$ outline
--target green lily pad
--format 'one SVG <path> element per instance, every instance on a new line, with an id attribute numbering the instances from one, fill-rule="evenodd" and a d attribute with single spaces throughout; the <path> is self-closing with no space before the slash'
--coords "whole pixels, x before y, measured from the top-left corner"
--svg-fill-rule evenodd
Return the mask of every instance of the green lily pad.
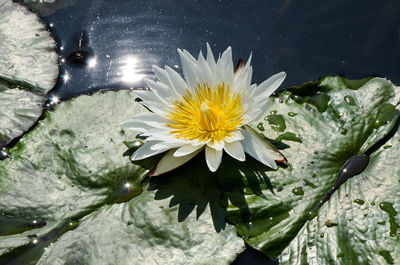
<path id="1" fill-rule="evenodd" d="M 177 219 L 179 206 L 169 207 L 168 199 L 154 201 L 155 192 L 145 192 L 127 203 L 103 207 L 94 213 L 84 218 L 78 228 L 64 235 L 47 251 L 38 264 L 73 264 L 77 263 L 94 264 L 230 264 L 243 249 L 243 242 L 236 234 L 235 228 L 231 226 L 217 234 L 213 228 L 209 208 L 197 219 L 193 214 L 180 223 Z"/>
<path id="2" fill-rule="evenodd" d="M 55 51 L 56 44 L 44 25 L 35 14 L 25 7 L 12 1 L 4 0 L 0 0 L 0 111 L 0 148 L 10 142 L 15 138 L 20 136 L 32 126 L 40 116 L 42 112 L 42 106 L 46 98 L 46 94 L 55 84 L 58 74 L 58 62 L 57 55 Z"/>
<path id="3" fill-rule="evenodd" d="M 228 225 L 223 231 L 215 232 L 209 210 L 205 210 L 198 220 L 194 216 L 178 221 L 178 207 L 169 207 L 168 200 L 154 200 L 155 192 L 143 191 L 142 184 L 148 170 L 131 163 L 123 142 L 135 139 L 135 132 L 126 132 L 120 129 L 120 124 L 135 114 L 146 110 L 140 104 L 135 102 L 133 93 L 127 91 L 96 93 L 91 96 L 83 96 L 64 102 L 57 106 L 54 112 L 46 112 L 45 117 L 10 150 L 13 160 L 8 159 L 0 162 L 0 214 L 0 256 L 0 264 L 70 264 L 78 261 L 87 264 L 114 264 L 115 262 L 140 264 L 147 263 L 180 264 L 229 263 L 243 250 L 244 244 L 232 225 Z"/>
<path id="4" fill-rule="evenodd" d="M 227 211 L 228 219 L 237 226 L 239 234 L 245 239 L 246 243 L 272 257 L 280 257 L 281 264 L 396 264 L 400 262 L 400 213 L 400 168 L 397 162 L 400 151 L 400 137 L 398 132 L 400 90 L 387 80 L 379 78 L 352 81 L 339 77 L 323 77 L 316 83 L 310 83 L 280 92 L 266 112 L 284 117 L 286 127 L 284 131 L 275 130 L 268 117 L 254 124 L 262 123 L 265 130 L 260 132 L 270 139 L 275 139 L 288 146 L 282 152 L 288 160 L 288 164 L 281 166 L 278 170 L 266 172 L 272 187 L 273 191 L 266 187 L 262 189 L 263 197 L 255 194 L 246 195 L 248 218 L 243 218 L 243 207 L 232 202 Z M 347 180 L 318 210 L 318 206 L 323 197 L 333 186 L 341 168 L 349 158 L 358 155 L 370 155 L 370 162 L 365 171 Z M 392 147 L 386 149 L 383 145 Z"/>

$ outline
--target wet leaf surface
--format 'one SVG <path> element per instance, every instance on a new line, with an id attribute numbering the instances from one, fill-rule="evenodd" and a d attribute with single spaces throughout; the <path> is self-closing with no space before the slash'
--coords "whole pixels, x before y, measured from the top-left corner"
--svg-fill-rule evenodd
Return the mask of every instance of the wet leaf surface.
<path id="1" fill-rule="evenodd" d="M 58 73 L 58 66 L 57 55 L 55 51 L 56 44 L 43 23 L 38 19 L 37 15 L 30 11 L 25 7 L 12 1 L 4 0 L 0 0 L 0 115 L 0 148 L 11 142 L 15 138 L 20 136 L 32 126 L 40 116 L 42 112 L 42 105 L 47 98 L 46 94 L 55 84 Z"/>
<path id="2" fill-rule="evenodd" d="M 91 96 L 81 96 L 58 105 L 54 112 L 46 112 L 44 119 L 39 122 L 36 128 L 27 134 L 10 150 L 12 158 L 0 162 L 0 212 L 3 216 L 0 220 L 10 227 L 0 231 L 0 264 L 67 264 L 79 261 L 90 264 L 112 264 L 119 260 L 121 265 L 134 259 L 134 263 L 163 264 L 179 263 L 200 264 L 206 263 L 229 264 L 244 247 L 243 240 L 237 236 L 233 225 L 228 225 L 218 233 L 214 229 L 209 208 L 205 207 L 198 221 L 194 215 L 189 215 L 183 220 L 178 220 L 178 207 L 169 206 L 169 199 L 155 200 L 155 192 L 147 191 L 146 182 L 141 186 L 148 170 L 131 163 L 128 156 L 123 156 L 127 149 L 123 142 L 135 139 L 135 132 L 126 132 L 120 129 L 120 124 L 134 114 L 145 110 L 139 103 L 135 102 L 133 94 L 128 91 L 97 93 Z"/>
<path id="3" fill-rule="evenodd" d="M 316 83 L 311 82 L 279 93 L 273 104 L 267 109 L 265 120 L 255 123 L 254 129 L 261 122 L 265 131 L 260 130 L 267 138 L 279 140 L 291 147 L 281 150 L 289 162 L 277 170 L 266 172 L 274 192 L 264 186 L 262 190 L 264 197 L 249 193 L 246 197 L 247 207 L 244 209 L 232 202 L 227 211 L 228 219 L 238 227 L 238 231 L 248 244 L 272 257 L 279 256 L 281 264 L 331 264 L 335 262 L 342 264 L 384 264 L 393 259 L 394 264 L 400 262 L 400 214 L 400 169 L 397 163 L 400 146 L 398 125 L 400 89 L 384 79 L 379 78 L 351 81 L 338 77 L 323 77 Z M 281 115 L 284 119 L 286 127 L 283 133 L 294 137 L 282 137 L 282 132 L 276 130 L 270 123 L 269 115 L 272 110 L 275 115 Z M 319 205 L 325 194 L 332 189 L 341 169 L 344 181 L 323 204 Z M 362 154 L 370 157 L 369 164 L 362 159 Z M 243 211 L 249 211 L 248 219 L 243 218 Z M 353 159 L 344 167 L 345 163 L 353 156 L 361 156 Z M 361 161 L 357 166 L 352 161 Z M 355 174 L 346 174 L 346 170 Z"/>

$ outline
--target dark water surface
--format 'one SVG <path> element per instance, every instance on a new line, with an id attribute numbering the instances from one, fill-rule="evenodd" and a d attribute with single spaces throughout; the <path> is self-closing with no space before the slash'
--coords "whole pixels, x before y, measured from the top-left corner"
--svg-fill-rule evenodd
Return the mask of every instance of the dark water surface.
<path id="1" fill-rule="evenodd" d="M 400 1 L 392 0 L 383 1 L 363 0 L 350 1 L 346 0 L 326 1 L 296 0 L 243 1 L 235 0 L 152 0 L 138 0 L 134 1 L 120 0 L 109 1 L 101 0 L 46 0 L 54 3 L 48 3 L 37 0 L 20 0 L 33 8 L 48 25 L 58 44 L 61 72 L 58 84 L 49 94 L 64 99 L 81 94 L 106 89 L 138 88 L 144 86 L 143 79 L 153 77 L 151 67 L 154 63 L 160 66 L 168 65 L 180 71 L 180 63 L 176 48 L 184 48 L 196 56 L 201 48 L 205 52 L 206 42 L 210 43 L 215 53 L 221 52 L 228 46 L 232 46 L 235 60 L 241 57 L 246 59 L 252 51 L 254 69 L 253 82 L 260 83 L 275 72 L 286 71 L 288 75 L 282 87 L 287 87 L 314 80 L 323 75 L 341 75 L 353 79 L 374 75 L 386 77 L 396 83 L 400 83 L 400 11 Z M 253 250 L 248 250 L 239 256 L 233 264 L 276 264 Z"/>
<path id="2" fill-rule="evenodd" d="M 377 1 L 348 1 L 344 0 L 328 1 L 293 0 L 248 1 L 230 0 L 152 0 L 116 0 L 112 1 L 98 0 L 47 0 L 55 3 L 45 3 L 35 0 L 23 0 L 37 11 L 48 24 L 59 45 L 59 52 L 63 79 L 53 92 L 63 99 L 100 89 L 140 87 L 144 85 L 143 78 L 153 76 L 151 68 L 153 64 L 181 67 L 176 48 L 184 48 L 197 56 L 200 49 L 205 51 L 206 42 L 210 43 L 215 53 L 221 52 L 228 46 L 232 46 L 235 59 L 247 58 L 252 51 L 254 71 L 253 82 L 260 83 L 275 72 L 286 71 L 288 75 L 283 87 L 296 85 L 316 79 L 323 75 L 341 75 L 353 79 L 374 75 L 386 77 L 396 83 L 400 83 L 400 4 L 398 0 Z M 77 62 L 74 58 L 83 58 L 82 63 Z M 69 56 L 76 51 L 79 56 Z"/>

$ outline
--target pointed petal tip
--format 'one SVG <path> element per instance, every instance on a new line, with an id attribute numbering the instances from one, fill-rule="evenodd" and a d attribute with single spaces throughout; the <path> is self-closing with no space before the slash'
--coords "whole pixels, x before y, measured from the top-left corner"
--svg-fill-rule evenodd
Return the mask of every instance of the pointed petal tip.
<path id="1" fill-rule="evenodd" d="M 218 168 L 210 168 L 209 166 L 210 171 L 214 173 L 215 172 L 216 172 Z"/>
<path id="2" fill-rule="evenodd" d="M 207 54 L 211 53 L 209 54 L 212 55 L 212 50 L 210 45 L 207 41 L 206 45 L 207 47 Z"/>
<path id="3" fill-rule="evenodd" d="M 241 162 L 245 162 L 246 160 L 245 156 L 244 158 L 236 158 L 237 160 Z"/>
<path id="4" fill-rule="evenodd" d="M 237 72 L 238 74 L 238 70 L 241 70 L 244 66 L 245 64 L 243 58 L 239 58 L 238 62 L 234 70 L 235 75 Z"/>
<path id="5" fill-rule="evenodd" d="M 212 173 L 213 171 L 213 173 L 217 171 L 219 167 L 219 164 L 218 166 L 212 165 L 206 161 L 207 166 Z"/>
<path id="6" fill-rule="evenodd" d="M 288 160 L 286 158 L 281 152 L 277 151 L 277 152 L 281 157 L 281 159 L 276 159 L 275 161 L 282 163 L 286 163 Z"/>
<path id="7" fill-rule="evenodd" d="M 152 65 L 152 69 L 154 73 L 155 71 L 157 77 L 157 72 L 161 72 L 165 70 L 160 67 L 156 65 Z"/>
<path id="8" fill-rule="evenodd" d="M 276 74 L 275 75 L 280 77 L 282 79 L 282 83 L 285 78 L 286 78 L 287 74 L 285 71 L 282 71 Z"/>
<path id="9" fill-rule="evenodd" d="M 278 166 L 275 162 L 272 166 L 271 164 L 271 168 L 275 170 L 278 169 Z"/>
<path id="10" fill-rule="evenodd" d="M 215 149 L 208 146 L 204 149 L 206 150 L 205 154 L 206 158 L 206 163 L 211 172 L 216 172 L 219 167 L 221 163 L 223 151 L 221 150 L 219 151 Z"/>
<path id="11" fill-rule="evenodd" d="M 179 55 L 182 57 L 182 56 L 186 56 L 184 54 L 184 50 L 178 48 L 177 50 Z"/>

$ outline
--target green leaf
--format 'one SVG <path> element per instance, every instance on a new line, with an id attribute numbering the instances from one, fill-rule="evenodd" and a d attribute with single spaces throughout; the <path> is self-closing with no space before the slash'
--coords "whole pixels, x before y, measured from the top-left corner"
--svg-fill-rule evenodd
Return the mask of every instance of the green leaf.
<path id="1" fill-rule="evenodd" d="M 30 11 L 25 7 L 12 1 L 4 0 L 0 0 L 0 111 L 0 148 L 10 142 L 15 138 L 20 136 L 34 124 L 40 116 L 42 112 L 42 105 L 46 98 L 47 92 L 54 86 L 58 73 L 58 66 L 57 55 L 55 51 L 56 44 L 44 25 L 35 14 Z"/>
<path id="2" fill-rule="evenodd" d="M 78 228 L 64 235 L 47 251 L 38 264 L 73 264 L 77 263 L 92 264 L 229 264 L 234 260 L 235 256 L 243 250 L 243 242 L 236 234 L 235 229 L 232 225 L 217 234 L 213 228 L 209 208 L 197 219 L 193 214 L 181 222 L 177 222 L 178 206 L 169 207 L 168 199 L 154 201 L 154 192 L 145 192 L 127 203 L 103 207 L 94 213 L 83 219 Z"/>
<path id="3" fill-rule="evenodd" d="M 239 233 L 249 245 L 273 257 L 280 256 L 281 264 L 331 264 L 335 262 L 342 264 L 384 264 L 393 259 L 394 264 L 400 263 L 400 213 L 400 169 L 397 162 L 400 151 L 400 138 L 398 133 L 399 119 L 398 105 L 400 98 L 400 89 L 385 79 L 377 78 L 361 80 L 357 82 L 338 77 L 323 77 L 316 83 L 310 83 L 281 92 L 269 107 L 267 114 L 283 116 L 286 128 L 283 132 L 278 130 L 271 124 L 269 115 L 257 123 L 264 131 L 258 130 L 268 138 L 281 141 L 289 147 L 281 151 L 288 160 L 288 164 L 282 165 L 278 170 L 266 172 L 274 192 L 264 186 L 262 191 L 265 197 L 252 194 L 246 196 L 247 209 L 231 203 L 227 212 L 228 219 L 236 225 Z M 370 155 L 370 163 L 365 171 L 347 180 L 318 211 L 314 212 L 320 201 L 333 186 L 341 168 L 349 158 L 356 155 Z M 249 219 L 243 218 L 243 211 L 249 211 Z"/>
<path id="4" fill-rule="evenodd" d="M 13 160 L 0 161 L 0 214 L 0 255 L 0 264 L 36 264 L 69 264 L 78 261 L 88 264 L 112 264 L 119 260 L 123 262 L 177 264 L 229 263 L 244 247 L 243 240 L 237 236 L 233 225 L 218 233 L 214 230 L 209 210 L 205 211 L 197 222 L 196 217 L 190 216 L 182 222 L 178 221 L 177 207 L 169 207 L 166 200 L 154 200 L 154 192 L 143 191 L 141 183 L 148 172 L 143 168 L 131 163 L 124 143 L 135 139 L 136 133 L 120 130 L 120 124 L 135 114 L 146 110 L 140 104 L 135 102 L 133 93 L 128 91 L 96 93 L 91 96 L 82 96 L 59 104 L 54 112 L 46 112 L 44 119 L 39 122 L 36 128 L 24 136 L 11 150 Z"/>

